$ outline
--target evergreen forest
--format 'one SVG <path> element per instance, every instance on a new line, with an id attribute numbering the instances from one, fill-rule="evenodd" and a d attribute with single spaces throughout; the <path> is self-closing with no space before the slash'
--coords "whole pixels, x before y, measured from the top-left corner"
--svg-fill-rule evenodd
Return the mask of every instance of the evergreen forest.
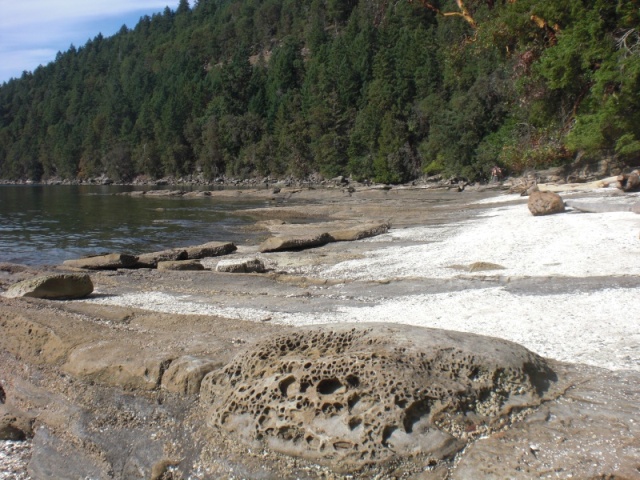
<path id="1" fill-rule="evenodd" d="M 494 164 L 511 173 L 568 163 L 578 155 L 594 158 L 614 155 L 630 163 L 640 155 L 640 0 L 197 0 L 180 0 L 178 5 L 142 19 L 132 30 L 125 26 L 113 37 L 98 35 L 84 45 L 58 53 L 55 61 L 0 85 L 0 179 L 86 179 L 105 174 L 117 181 L 129 181 L 140 175 L 154 178 L 200 174 L 210 181 L 223 175 L 244 178 L 270 175 L 303 178 L 316 173 L 328 178 L 340 175 L 386 183 L 399 183 L 438 173 L 476 179 L 487 178 Z"/>

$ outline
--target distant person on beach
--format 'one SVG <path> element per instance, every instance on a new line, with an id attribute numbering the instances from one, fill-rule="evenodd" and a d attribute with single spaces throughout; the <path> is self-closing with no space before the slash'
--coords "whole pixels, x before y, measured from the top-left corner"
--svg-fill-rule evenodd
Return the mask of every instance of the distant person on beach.
<path id="1" fill-rule="evenodd" d="M 502 172 L 501 168 L 496 165 L 492 168 L 491 175 L 491 182 L 497 182 L 501 180 L 502 178 Z"/>

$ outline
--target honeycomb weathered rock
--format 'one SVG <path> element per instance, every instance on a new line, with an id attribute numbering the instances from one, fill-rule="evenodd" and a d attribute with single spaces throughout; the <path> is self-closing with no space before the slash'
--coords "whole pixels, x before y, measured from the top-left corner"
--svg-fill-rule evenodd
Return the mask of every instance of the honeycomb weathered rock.
<path id="1" fill-rule="evenodd" d="M 555 375 L 542 358 L 511 342 L 476 335 L 398 325 L 374 324 L 356 327 L 346 325 L 334 326 L 333 331 L 304 328 L 295 333 L 264 340 L 237 357 L 223 369 L 210 373 L 202 382 L 201 401 L 210 406 L 209 423 L 230 432 L 251 445 L 269 448 L 282 453 L 320 460 L 341 461 L 345 466 L 383 462 L 398 457 L 419 455 L 437 460 L 451 456 L 464 447 L 469 437 L 498 425 L 513 409 L 538 405 Z"/>

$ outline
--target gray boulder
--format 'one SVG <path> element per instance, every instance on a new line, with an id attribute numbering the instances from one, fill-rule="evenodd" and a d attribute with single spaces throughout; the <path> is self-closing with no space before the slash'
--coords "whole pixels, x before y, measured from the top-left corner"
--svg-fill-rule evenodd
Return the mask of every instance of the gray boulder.
<path id="1" fill-rule="evenodd" d="M 9 298 L 30 297 L 48 299 L 69 299 L 82 298 L 87 296 L 93 292 L 93 284 L 88 274 L 53 274 L 25 280 L 16 284 L 12 285 L 4 295 Z"/>
<path id="2" fill-rule="evenodd" d="M 138 257 L 132 255 L 116 253 L 86 257 L 80 259 L 68 260 L 64 261 L 63 265 L 68 267 L 95 270 L 115 270 L 121 268 L 131 268 L 136 264 Z"/>
<path id="3" fill-rule="evenodd" d="M 529 196 L 528 203 L 528 207 L 533 216 L 541 216 L 565 212 L 565 206 L 563 200 L 557 193 L 551 192 L 534 191 Z"/>

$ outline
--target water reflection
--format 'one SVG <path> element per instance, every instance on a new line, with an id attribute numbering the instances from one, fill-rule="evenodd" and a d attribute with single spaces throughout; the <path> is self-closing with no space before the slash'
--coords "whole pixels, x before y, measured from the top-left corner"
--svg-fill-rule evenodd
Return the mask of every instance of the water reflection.
<path id="1" fill-rule="evenodd" d="M 178 197 L 140 198 L 113 194 L 133 188 L 116 186 L 0 186 L 0 261 L 30 264 L 56 264 L 66 259 L 112 251 L 122 251 L 137 253 L 213 241 L 245 241 L 249 233 L 238 228 L 252 221 L 248 218 L 230 215 L 229 211 L 260 206 L 260 202 L 203 197 L 191 198 Z"/>

